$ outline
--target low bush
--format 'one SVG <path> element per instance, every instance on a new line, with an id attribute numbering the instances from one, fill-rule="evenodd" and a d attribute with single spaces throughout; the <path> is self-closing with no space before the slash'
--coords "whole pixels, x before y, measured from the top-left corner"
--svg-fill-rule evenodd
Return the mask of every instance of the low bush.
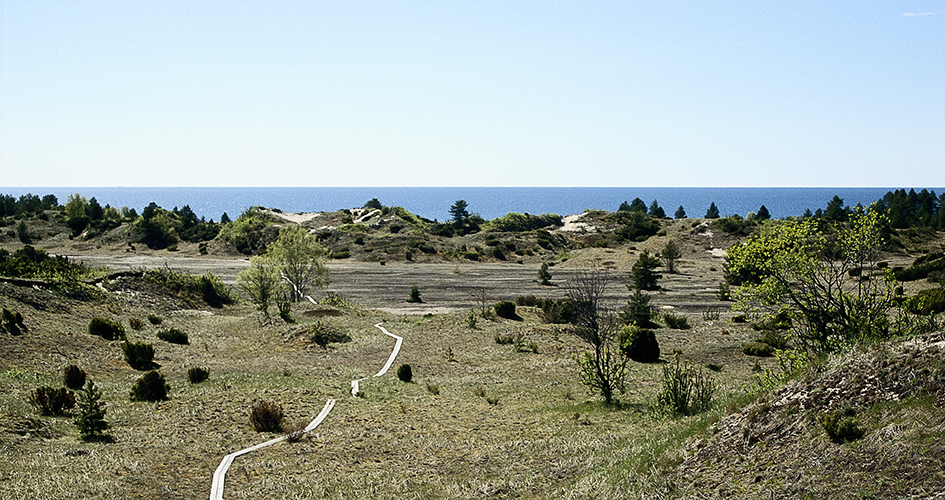
<path id="1" fill-rule="evenodd" d="M 29 403 L 39 411 L 42 416 L 62 416 L 66 410 L 74 408 L 76 401 L 74 393 L 64 388 L 55 388 L 43 386 L 36 389 L 29 395 L 28 399 Z"/>
<path id="2" fill-rule="evenodd" d="M 644 363 L 653 363 L 658 361 L 660 356 L 660 350 L 659 345 L 653 330 L 631 326 L 626 326 L 621 329 L 620 336 L 620 347 L 622 352 L 629 358 L 634 361 Z"/>
<path id="3" fill-rule="evenodd" d="M 544 302 L 544 300 L 534 295 L 528 295 L 526 296 L 520 296 L 515 299 L 515 304 L 519 306 L 526 306 L 530 307 L 541 306 Z"/>
<path id="4" fill-rule="evenodd" d="M 161 340 L 171 343 L 185 345 L 189 344 L 189 339 L 187 333 L 183 332 L 176 328 L 169 328 L 161 330 L 157 333 L 157 337 Z"/>
<path id="5" fill-rule="evenodd" d="M 775 348 L 768 344 L 756 341 L 754 342 L 749 342 L 744 345 L 742 350 L 744 354 L 752 356 L 763 357 L 769 357 L 774 355 Z"/>
<path id="6" fill-rule="evenodd" d="M 417 285 L 413 285 L 411 289 L 410 294 L 407 300 L 408 303 L 422 303 L 423 301 L 419 289 Z"/>
<path id="7" fill-rule="evenodd" d="M 397 375 L 398 379 L 404 382 L 408 383 L 412 381 L 412 370 L 409 364 L 403 364 L 398 367 L 397 371 Z"/>
<path id="8" fill-rule="evenodd" d="M 148 320 L 151 324 L 156 326 L 162 324 L 163 320 L 164 319 L 160 317 L 153 314 L 148 314 L 147 318 Z"/>
<path id="9" fill-rule="evenodd" d="M 282 407 L 276 403 L 267 401 L 263 401 L 254 404 L 250 412 L 250 423 L 257 432 L 281 432 L 284 415 Z"/>
<path id="10" fill-rule="evenodd" d="M 329 343 L 339 343 L 351 341 L 351 337 L 345 332 L 326 321 L 317 320 L 311 326 L 311 341 L 316 344 L 326 349 Z"/>
<path id="11" fill-rule="evenodd" d="M 158 401 L 162 401 L 167 399 L 167 394 L 171 387 L 167 384 L 163 375 L 156 371 L 149 371 L 137 380 L 130 391 L 130 397 L 131 401 L 147 401 L 151 402 Z"/>
<path id="12" fill-rule="evenodd" d="M 129 365 L 136 369 L 146 369 L 153 359 L 154 353 L 153 345 L 151 344 L 125 341 L 122 345 L 122 348 L 125 358 Z"/>
<path id="13" fill-rule="evenodd" d="M 85 385 L 86 379 L 86 373 L 76 365 L 68 365 L 63 372 L 63 382 L 65 386 L 71 389 L 80 389 Z"/>
<path id="14" fill-rule="evenodd" d="M 838 444 L 857 440 L 863 437 L 864 431 L 859 427 L 859 423 L 855 416 L 851 410 L 841 411 L 821 414 L 818 418 L 818 421 L 832 441 Z"/>
<path id="15" fill-rule="evenodd" d="M 925 316 L 942 313 L 945 309 L 945 287 L 936 288 L 923 290 L 916 295 L 905 301 L 905 308 L 909 313 Z"/>
<path id="16" fill-rule="evenodd" d="M 193 367 L 188 370 L 188 378 L 191 384 L 197 384 L 204 381 L 208 379 L 209 375 L 209 371 L 207 369 L 199 367 Z"/>
<path id="17" fill-rule="evenodd" d="M 5 331 L 15 336 L 21 334 L 27 330 L 22 314 L 19 312 L 13 312 L 3 307 L 2 314 L 2 322 L 0 322 L 0 331 Z"/>
<path id="18" fill-rule="evenodd" d="M 494 336 L 495 343 L 501 345 L 508 345 L 514 343 L 514 336 L 511 334 L 498 334 Z"/>
<path id="19" fill-rule="evenodd" d="M 497 316 L 507 319 L 516 320 L 522 319 L 516 313 L 516 307 L 514 302 L 508 301 L 500 301 L 494 305 L 494 310 Z"/>
<path id="20" fill-rule="evenodd" d="M 440 392 L 440 388 L 439 384 L 428 382 L 425 384 L 428 392 L 433 395 L 439 395 Z"/>
<path id="21" fill-rule="evenodd" d="M 681 363 L 677 355 L 674 361 L 663 367 L 662 384 L 661 390 L 657 397 L 657 407 L 675 415 L 694 415 L 706 411 L 711 407 L 715 389 L 714 385 L 707 374 L 700 369 L 696 369 L 687 363 Z"/>
<path id="22" fill-rule="evenodd" d="M 137 331 L 143 330 L 144 326 L 144 322 L 139 318 L 130 318 L 129 320 L 129 324 L 131 328 Z"/>
<path id="23" fill-rule="evenodd" d="M 690 329 L 690 324 L 685 316 L 678 316 L 672 313 L 668 312 L 664 312 L 662 315 L 662 319 L 665 324 L 668 328 L 681 330 Z"/>
<path id="24" fill-rule="evenodd" d="M 89 324 L 88 331 L 89 334 L 100 337 L 106 340 L 125 340 L 126 337 L 124 328 L 120 323 L 102 318 L 98 317 L 93 317 Z"/>

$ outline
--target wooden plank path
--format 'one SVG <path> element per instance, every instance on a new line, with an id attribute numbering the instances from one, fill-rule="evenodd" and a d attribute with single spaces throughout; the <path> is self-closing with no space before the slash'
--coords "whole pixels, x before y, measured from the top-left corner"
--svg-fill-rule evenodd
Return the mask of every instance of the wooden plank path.
<path id="1" fill-rule="evenodd" d="M 210 500 L 222 500 L 224 491 L 225 475 L 233 461 L 237 457 L 288 439 L 288 435 L 279 437 L 227 455 L 223 459 L 215 471 L 213 476 L 210 496 Z M 380 323 L 373 325 L 385 334 L 395 339 L 395 345 L 384 367 L 377 373 L 373 377 L 379 377 L 385 374 L 390 369 L 402 346 L 403 338 L 388 332 Z M 301 431 L 296 434 L 303 434 L 315 429 L 327 416 L 335 405 L 336 399 L 329 399 L 319 414 Z M 372 377 L 366 377 L 352 381 L 352 395 L 356 396 L 359 389 L 359 382 Z M 308 297 L 313 303 L 314 300 Z"/>

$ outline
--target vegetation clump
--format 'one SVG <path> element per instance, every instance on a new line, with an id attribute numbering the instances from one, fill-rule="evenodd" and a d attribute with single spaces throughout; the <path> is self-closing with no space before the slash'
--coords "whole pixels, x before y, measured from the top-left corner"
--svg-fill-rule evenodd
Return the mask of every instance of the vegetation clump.
<path id="1" fill-rule="evenodd" d="M 15 313 L 6 308 L 3 308 L 2 313 L 2 321 L 0 321 L 0 331 L 4 331 L 15 336 L 20 335 L 27 330 L 22 314 L 18 311 Z"/>
<path id="2" fill-rule="evenodd" d="M 191 384 L 197 384 L 202 382 L 208 379 L 209 375 L 209 371 L 207 369 L 200 367 L 193 367 L 188 370 L 188 379 Z"/>
<path id="3" fill-rule="evenodd" d="M 398 368 L 396 373 L 399 380 L 409 383 L 412 381 L 413 376 L 411 366 L 408 364 L 401 364 Z"/>
<path id="4" fill-rule="evenodd" d="M 150 402 L 166 400 L 168 391 L 170 390 L 170 386 L 166 382 L 164 376 L 158 372 L 153 370 L 146 373 L 135 382 L 130 392 L 130 397 L 131 401 L 148 401 Z"/>
<path id="5" fill-rule="evenodd" d="M 125 341 L 122 345 L 122 349 L 125 359 L 129 365 L 136 369 L 146 369 L 152 362 L 154 354 L 154 349 L 152 344 L 137 342 Z"/>
<path id="6" fill-rule="evenodd" d="M 659 361 L 660 353 L 660 349 L 658 341 L 653 330 L 630 325 L 622 328 L 620 332 L 620 347 L 623 353 L 629 358 L 634 361 L 642 363 L 654 363 Z"/>
<path id="7" fill-rule="evenodd" d="M 92 440 L 101 436 L 104 431 L 109 428 L 109 423 L 105 420 L 106 410 L 106 406 L 101 400 L 102 396 L 102 392 L 96 387 L 92 381 L 88 381 L 80 392 L 78 396 L 76 416 L 74 422 L 83 440 Z"/>
<path id="8" fill-rule="evenodd" d="M 310 327 L 310 337 L 311 341 L 320 347 L 327 348 L 329 343 L 337 343 L 350 342 L 351 338 L 346 332 L 338 328 L 327 321 L 316 320 Z"/>
<path id="9" fill-rule="evenodd" d="M 99 317 L 95 317 L 89 322 L 88 333 L 95 336 L 98 336 L 106 340 L 125 340 L 126 337 L 124 328 L 120 323 Z"/>
<path id="10" fill-rule="evenodd" d="M 176 328 L 161 329 L 157 334 L 157 337 L 161 340 L 171 343 L 185 345 L 189 344 L 188 334 Z"/>
<path id="11" fill-rule="evenodd" d="M 251 409 L 249 418 L 252 426 L 258 432 L 281 432 L 284 415 L 282 407 L 278 403 L 267 401 L 262 401 L 253 405 Z"/>
<path id="12" fill-rule="evenodd" d="M 63 382 L 66 388 L 79 390 L 86 384 L 86 372 L 74 364 L 66 367 L 63 372 Z"/>
<path id="13" fill-rule="evenodd" d="M 695 368 L 687 362 L 681 363 L 678 354 L 672 362 L 663 367 L 661 390 L 657 396 L 656 403 L 658 407 L 674 415 L 694 415 L 706 411 L 711 407 L 715 390 L 715 386 L 707 374 L 700 369 Z"/>
<path id="14" fill-rule="evenodd" d="M 864 433 L 863 429 L 859 427 L 859 422 L 853 411 L 849 410 L 822 413 L 818 417 L 818 421 L 821 425 L 829 438 L 835 443 L 840 444 L 857 440 L 863 437 Z"/>
<path id="15" fill-rule="evenodd" d="M 519 320 L 523 319 L 516 313 L 516 307 L 514 302 L 510 301 L 500 301 L 494 305 L 494 310 L 497 316 L 507 319 L 514 320 Z"/>
<path id="16" fill-rule="evenodd" d="M 28 398 L 29 403 L 35 408 L 44 416 L 62 416 L 66 410 L 72 409 L 75 405 L 76 401 L 74 393 L 64 388 L 54 388 L 47 386 L 41 386 L 33 391 Z"/>

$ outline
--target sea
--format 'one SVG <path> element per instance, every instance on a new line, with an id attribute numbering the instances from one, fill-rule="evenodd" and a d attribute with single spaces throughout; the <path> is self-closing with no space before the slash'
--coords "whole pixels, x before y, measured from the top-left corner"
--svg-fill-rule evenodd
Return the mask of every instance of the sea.
<path id="1" fill-rule="evenodd" d="M 898 188 L 876 188 L 726 187 L 46 187 L 0 188 L 0 193 L 17 197 L 29 193 L 40 196 L 54 194 L 63 205 L 70 194 L 79 194 L 88 199 L 95 198 L 103 206 L 135 208 L 139 213 L 152 202 L 165 209 L 180 208 L 187 205 L 200 217 L 218 221 L 225 212 L 232 220 L 253 206 L 276 208 L 286 212 L 319 212 L 361 207 L 375 197 L 385 206 L 400 206 L 426 219 L 444 221 L 450 219 L 449 209 L 458 200 L 466 200 L 469 212 L 489 220 L 514 212 L 518 213 L 572 215 L 591 209 L 615 211 L 622 202 L 640 198 L 649 207 L 654 199 L 670 218 L 682 207 L 688 217 L 703 217 L 711 204 L 715 203 L 722 216 L 738 215 L 744 217 L 764 205 L 774 219 L 803 215 L 806 210 L 824 209 L 834 196 L 839 196 L 846 205 L 853 207 L 859 204 L 866 206 Z M 944 188 L 925 188 L 938 194 L 945 192 Z"/>

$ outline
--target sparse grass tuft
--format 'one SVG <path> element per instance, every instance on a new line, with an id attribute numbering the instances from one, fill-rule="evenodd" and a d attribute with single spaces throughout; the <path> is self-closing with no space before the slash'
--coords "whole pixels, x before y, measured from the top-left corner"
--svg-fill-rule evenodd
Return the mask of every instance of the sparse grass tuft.
<path id="1" fill-rule="evenodd" d="M 258 432 L 281 432 L 284 415 L 282 407 L 276 403 L 268 401 L 262 401 L 252 406 L 249 418 L 252 426 Z"/>

